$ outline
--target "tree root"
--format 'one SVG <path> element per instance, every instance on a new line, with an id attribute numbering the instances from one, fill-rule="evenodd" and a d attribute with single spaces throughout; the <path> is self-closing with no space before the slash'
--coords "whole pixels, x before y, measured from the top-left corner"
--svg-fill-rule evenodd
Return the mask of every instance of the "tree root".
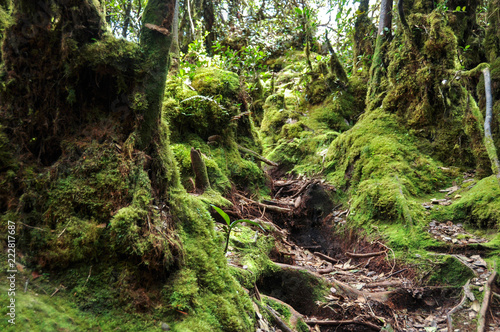
<path id="1" fill-rule="evenodd" d="M 303 315 L 298 312 L 290 305 L 276 298 L 269 296 L 261 294 L 260 295 L 261 297 L 274 301 L 288 308 L 291 314 L 290 321 L 290 325 L 295 326 L 300 319 L 303 319 L 304 315 Z"/>
<path id="2" fill-rule="evenodd" d="M 485 288 L 483 301 L 480 312 L 479 313 L 477 329 L 478 332 L 484 332 L 486 329 L 486 316 L 489 306 L 491 298 L 492 289 L 491 289 L 497 275 L 496 269 L 495 269 L 485 285 Z"/>
<path id="3" fill-rule="evenodd" d="M 456 311 L 457 311 L 462 307 L 465 302 L 467 295 L 469 292 L 470 280 L 468 280 L 466 284 L 463 287 L 463 292 L 464 292 L 461 300 L 459 304 L 450 310 L 447 314 L 447 322 L 448 332 L 453 332 L 453 327 L 452 322 L 453 322 L 452 318 L 452 314 Z"/>
<path id="4" fill-rule="evenodd" d="M 356 254 L 358 253 L 353 253 L 345 252 L 346 256 L 353 258 L 368 258 L 377 256 L 381 255 L 386 254 L 386 251 L 379 251 L 381 252 L 366 253 L 362 254 L 364 253 Z"/>
<path id="5" fill-rule="evenodd" d="M 371 323 L 355 320 L 341 320 L 343 321 L 331 320 L 318 321 L 312 320 L 305 320 L 305 323 L 309 325 L 331 326 L 338 326 L 355 324 L 356 325 L 362 325 L 370 328 L 377 331 L 380 331 L 381 327 Z"/>
<path id="6" fill-rule="evenodd" d="M 314 252 L 314 256 L 315 255 L 323 259 L 328 262 L 335 264 L 337 264 L 339 261 L 331 257 L 326 255 L 319 252 Z"/>

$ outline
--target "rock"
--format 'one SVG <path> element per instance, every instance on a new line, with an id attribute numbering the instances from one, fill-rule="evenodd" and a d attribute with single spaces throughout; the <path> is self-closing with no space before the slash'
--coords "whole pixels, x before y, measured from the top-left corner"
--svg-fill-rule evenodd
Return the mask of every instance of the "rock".
<path id="1" fill-rule="evenodd" d="M 170 326 L 166 323 L 165 322 L 161 322 L 161 329 L 164 331 L 168 331 L 170 330 Z"/>

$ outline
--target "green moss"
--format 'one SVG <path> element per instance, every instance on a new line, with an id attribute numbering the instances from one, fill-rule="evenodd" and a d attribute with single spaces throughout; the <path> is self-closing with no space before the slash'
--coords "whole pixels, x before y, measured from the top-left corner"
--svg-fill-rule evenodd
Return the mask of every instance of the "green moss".
<path id="1" fill-rule="evenodd" d="M 494 228 L 500 226 L 500 186 L 496 176 L 491 176 L 481 180 L 467 192 L 461 193 L 462 197 L 452 205 L 453 216 L 453 220 L 457 222 L 463 222 L 472 226 L 483 228 Z"/>
<path id="2" fill-rule="evenodd" d="M 377 109 L 363 116 L 353 128 L 333 141 L 326 157 L 327 161 L 326 165 L 327 179 L 340 188 L 349 189 L 352 197 L 350 218 L 361 222 L 365 222 L 375 219 L 404 220 L 408 222 L 420 217 L 423 212 L 422 207 L 413 202 L 410 198 L 428 193 L 438 188 L 445 179 L 436 162 L 416 149 L 414 145 L 415 139 L 398 124 L 394 116 L 387 113 L 382 109 Z"/>
<path id="3" fill-rule="evenodd" d="M 215 97 L 219 95 L 228 100 L 237 99 L 240 92 L 239 78 L 237 74 L 227 71 L 218 69 L 214 67 L 208 68 L 199 68 L 195 74 L 192 81 L 192 85 L 201 95 Z"/>
<path id="4" fill-rule="evenodd" d="M 434 268 L 434 273 L 430 277 L 428 283 L 431 285 L 440 285 L 455 286 L 460 287 L 464 285 L 467 281 L 475 276 L 471 269 L 466 266 L 462 263 L 456 258 L 452 256 L 448 256 L 443 258 L 438 268 Z"/>

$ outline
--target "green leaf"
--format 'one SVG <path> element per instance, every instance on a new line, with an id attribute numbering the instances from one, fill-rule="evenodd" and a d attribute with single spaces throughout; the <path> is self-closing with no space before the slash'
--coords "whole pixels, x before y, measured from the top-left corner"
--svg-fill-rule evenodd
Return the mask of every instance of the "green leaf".
<path id="1" fill-rule="evenodd" d="M 303 14 L 302 13 L 302 10 L 298 7 L 295 7 L 295 12 L 299 15 Z"/>
<path id="2" fill-rule="evenodd" d="M 223 210 L 216 206 L 212 205 L 211 205 L 224 219 L 226 221 L 227 225 L 231 225 L 230 218 L 229 217 Z M 229 226 L 231 227 L 233 226 Z"/>

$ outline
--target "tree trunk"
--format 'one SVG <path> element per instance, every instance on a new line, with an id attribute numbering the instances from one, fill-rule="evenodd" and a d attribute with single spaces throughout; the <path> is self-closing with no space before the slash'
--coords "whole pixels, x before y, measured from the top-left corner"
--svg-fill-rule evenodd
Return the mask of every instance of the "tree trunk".
<path id="1" fill-rule="evenodd" d="M 390 29 L 392 22 L 392 6 L 393 0 L 383 0 L 381 6 L 379 24 L 375 50 L 370 71 L 370 79 L 367 96 L 367 101 L 368 109 L 372 109 L 378 107 L 382 99 L 376 96 L 381 92 L 385 90 L 385 86 L 381 86 L 382 76 L 385 76 L 386 69 L 384 67 L 384 59 L 386 56 L 389 38 L 391 34 Z"/>
<path id="2" fill-rule="evenodd" d="M 492 171 L 497 177 L 500 182 L 500 165 L 496 149 L 491 132 L 492 109 L 493 107 L 490 70 L 487 66 L 483 71 L 485 85 L 486 107 L 484 127 L 484 140 L 487 152 L 491 162 Z"/>
<path id="3" fill-rule="evenodd" d="M 149 0 L 143 15 L 143 26 L 140 37 L 140 44 L 144 51 L 147 60 L 149 64 L 148 74 L 145 84 L 145 92 L 148 105 L 148 110 L 144 115 L 144 121 L 142 122 L 140 130 L 139 145 L 141 149 L 145 149 L 153 143 L 154 136 L 158 135 L 166 78 L 170 64 L 169 51 L 172 40 L 171 32 L 175 7 L 175 0 Z M 153 26 L 166 29 L 166 33 L 162 33 L 152 28 L 147 28 L 148 24 Z"/>
<path id="4" fill-rule="evenodd" d="M 134 0 L 129 0 L 129 1 L 125 10 L 125 16 L 124 23 L 122 31 L 122 37 L 125 38 L 127 37 L 129 24 L 130 24 L 131 17 L 132 1 Z"/>
<path id="5" fill-rule="evenodd" d="M 203 16 L 204 20 L 205 30 L 208 34 L 205 40 L 206 49 L 209 54 L 213 54 L 212 47 L 216 39 L 214 28 L 215 20 L 214 9 L 214 5 L 212 0 L 203 0 Z"/>
<path id="6" fill-rule="evenodd" d="M 172 31 L 172 42 L 171 49 L 172 55 L 178 58 L 180 56 L 179 37 L 179 6 L 180 0 L 176 0 L 176 4 L 175 5 Z"/>

